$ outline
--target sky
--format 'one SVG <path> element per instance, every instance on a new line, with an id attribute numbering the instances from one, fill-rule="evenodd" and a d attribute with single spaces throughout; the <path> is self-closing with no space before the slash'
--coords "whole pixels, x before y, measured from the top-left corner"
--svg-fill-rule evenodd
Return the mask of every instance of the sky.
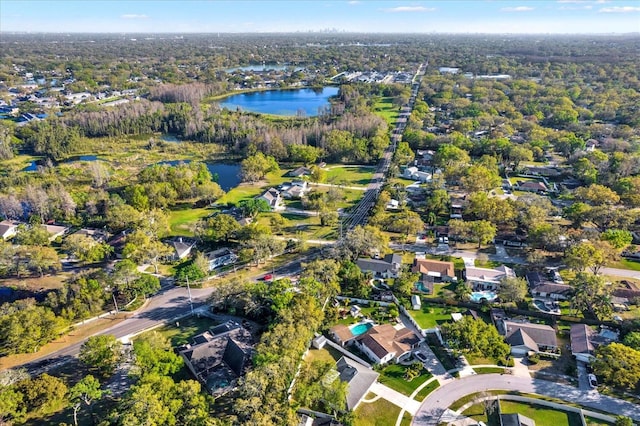
<path id="1" fill-rule="evenodd" d="M 266 32 L 298 32 L 334 30 L 349 32 L 428 33 L 553 33 L 557 34 L 596 33 L 623 33 L 640 32 L 640 0 L 439 0 L 435 1 L 325 0 L 240 0 L 232 1 L 152 0 L 136 1 L 114 0 L 109 1 L 93 0 L 0 0 L 0 30 L 11 32 L 57 32 L 174 33 L 202 32 L 217 33 Z"/>

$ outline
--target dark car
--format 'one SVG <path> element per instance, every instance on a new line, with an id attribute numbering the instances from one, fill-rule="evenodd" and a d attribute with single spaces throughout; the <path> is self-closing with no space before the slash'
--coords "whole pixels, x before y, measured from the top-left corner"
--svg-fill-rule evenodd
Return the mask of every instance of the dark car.
<path id="1" fill-rule="evenodd" d="M 414 352 L 414 356 L 418 359 L 423 362 L 426 362 L 427 360 L 426 356 L 423 353 L 419 352 Z"/>

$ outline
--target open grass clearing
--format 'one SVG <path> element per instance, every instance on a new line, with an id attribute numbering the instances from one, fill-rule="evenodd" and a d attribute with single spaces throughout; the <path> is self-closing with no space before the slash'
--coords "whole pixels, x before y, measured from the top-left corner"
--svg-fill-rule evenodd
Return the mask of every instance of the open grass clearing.
<path id="1" fill-rule="evenodd" d="M 500 401 L 500 406 L 502 414 L 518 413 L 530 418 L 540 425 L 569 426 L 577 426 L 581 424 L 581 422 L 578 414 L 564 411 L 556 410 L 539 405 L 510 401 Z"/>
<path id="2" fill-rule="evenodd" d="M 385 119 L 390 125 L 394 125 L 398 118 L 400 112 L 398 106 L 393 104 L 393 97 L 382 97 L 379 101 L 374 104 L 373 111 L 375 114 Z"/>
<path id="3" fill-rule="evenodd" d="M 54 275 L 46 275 L 42 277 L 36 277 L 6 278 L 0 279 L 0 287 L 8 287 L 16 290 L 39 291 L 49 290 L 62 288 L 64 283 L 69 277 L 70 275 L 66 273 L 61 273 Z"/>
<path id="4" fill-rule="evenodd" d="M 353 424 L 355 426 L 385 426 L 394 425 L 400 413 L 401 409 L 387 400 L 381 398 L 371 403 L 366 403 L 362 402 L 357 408 L 354 413 L 355 417 Z"/>
<path id="5" fill-rule="evenodd" d="M 380 373 L 379 382 L 409 397 L 418 387 L 432 376 L 427 370 L 423 368 L 420 376 L 417 377 L 410 381 L 405 378 L 405 374 L 409 366 L 398 364 L 390 364 L 383 369 Z"/>
<path id="6" fill-rule="evenodd" d="M 165 325 L 156 329 L 145 332 L 140 335 L 140 337 L 150 334 L 157 333 L 165 337 L 170 340 L 172 346 L 175 347 L 189 342 L 191 338 L 200 333 L 201 333 L 218 324 L 217 322 L 210 318 L 206 317 L 185 317 L 173 323 Z"/>
<path id="7" fill-rule="evenodd" d="M 363 165 L 340 165 L 336 164 L 327 166 L 327 170 L 326 183 L 347 186 L 367 186 L 370 182 L 376 167 Z"/>
<path id="8" fill-rule="evenodd" d="M 463 308 L 448 306 L 442 307 L 424 303 L 422 306 L 421 310 L 417 311 L 410 310 L 409 312 L 411 315 L 421 328 L 425 329 L 432 328 L 443 323 L 451 321 L 451 313 L 464 312 Z"/>
<path id="9" fill-rule="evenodd" d="M 184 208 L 180 209 L 172 210 L 169 213 L 169 220 L 171 235 L 176 236 L 193 236 L 194 226 L 199 220 L 212 214 L 212 210 L 208 208 Z"/>
<path id="10" fill-rule="evenodd" d="M 429 394 L 435 390 L 440 386 L 438 381 L 436 380 L 435 380 L 431 382 L 418 392 L 414 398 L 415 400 L 420 401 L 424 400 Z"/>
<path id="11" fill-rule="evenodd" d="M 640 262 L 638 261 L 623 258 L 615 262 L 610 262 L 607 266 L 611 268 L 625 269 L 627 270 L 640 271 Z"/>
<path id="12" fill-rule="evenodd" d="M 505 368 L 497 367 L 477 367 L 472 369 L 478 374 L 493 374 L 497 373 L 499 374 L 503 374 L 507 371 L 506 370 Z"/>

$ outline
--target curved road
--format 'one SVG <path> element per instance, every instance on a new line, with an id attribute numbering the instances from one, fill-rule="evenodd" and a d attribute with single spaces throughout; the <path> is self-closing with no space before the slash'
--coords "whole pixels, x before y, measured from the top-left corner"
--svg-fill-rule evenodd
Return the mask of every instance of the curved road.
<path id="1" fill-rule="evenodd" d="M 473 393 L 491 390 L 504 390 L 545 395 L 598 410 L 605 411 L 617 415 L 624 415 L 640 422 L 640 406 L 629 402 L 602 395 L 595 391 L 582 391 L 574 387 L 544 380 L 509 375 L 491 374 L 483 374 L 457 379 L 438 388 L 430 394 L 425 399 L 413 419 L 412 425 L 421 425 L 438 426 L 440 418 L 447 408 L 463 397 Z"/>

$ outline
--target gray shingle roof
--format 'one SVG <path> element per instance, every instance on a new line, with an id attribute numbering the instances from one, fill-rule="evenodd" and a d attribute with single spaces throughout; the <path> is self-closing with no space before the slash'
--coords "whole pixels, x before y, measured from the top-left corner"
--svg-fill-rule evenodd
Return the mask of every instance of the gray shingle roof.
<path id="1" fill-rule="evenodd" d="M 370 387 L 377 379 L 380 374 L 350 359 L 343 356 L 337 362 L 336 366 L 341 380 L 348 383 L 347 408 L 351 411 L 368 392 Z"/>

